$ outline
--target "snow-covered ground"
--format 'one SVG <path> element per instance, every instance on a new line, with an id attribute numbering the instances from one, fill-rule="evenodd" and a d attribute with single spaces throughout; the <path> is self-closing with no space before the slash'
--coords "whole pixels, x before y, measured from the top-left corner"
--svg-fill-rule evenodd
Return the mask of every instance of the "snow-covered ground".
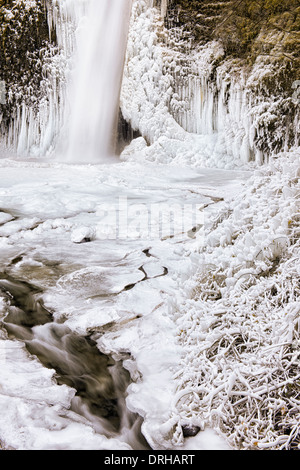
<path id="1" fill-rule="evenodd" d="M 144 418 L 143 431 L 153 448 L 167 448 L 175 446 L 169 428 L 177 413 L 174 401 L 177 383 L 174 377 L 180 368 L 183 350 L 180 344 L 174 319 L 174 305 L 181 302 L 182 292 L 187 295 L 186 284 L 197 268 L 197 259 L 191 255 L 191 249 L 202 244 L 201 226 L 212 203 L 238 192 L 245 174 L 215 170 L 191 170 L 187 168 L 120 163 L 104 166 L 69 166 L 56 163 L 1 159 L 0 164 L 1 272 L 41 288 L 44 305 L 53 313 L 54 322 L 62 323 L 80 336 L 95 332 L 94 337 L 101 351 L 123 360 L 132 377 L 132 382 L 128 390 L 127 405 L 130 410 L 136 411 Z M 7 336 L 3 328 L 1 335 L 1 408 L 0 431 L 1 440 L 6 446 L 19 449 L 54 448 L 124 448 L 123 437 L 107 439 L 93 430 L 93 423 L 78 416 L 69 407 L 75 392 L 71 387 L 55 384 L 54 371 L 46 369 L 26 351 L 24 344 Z M 198 448 L 222 448 L 227 445 L 209 430 L 181 444 Z M 166 220 L 159 234 L 159 210 L 163 210 L 166 217 L 166 208 L 185 208 L 186 220 L 175 214 L 174 227 Z M 2 319 L 7 313 L 8 298 L 3 294 L 1 305 Z M 192 229 L 196 215 L 201 221 L 196 233 L 181 233 Z M 122 215 L 117 221 L 117 228 L 121 230 L 116 233 L 116 214 Z"/>
<path id="2" fill-rule="evenodd" d="M 0 160 L 1 272 L 40 288 L 44 305 L 53 315 L 54 323 L 63 324 L 78 335 L 92 334 L 100 350 L 123 362 L 131 377 L 126 403 L 128 408 L 143 417 L 142 431 L 153 449 L 183 448 L 204 449 L 228 448 L 225 435 L 236 448 L 242 443 L 247 447 L 286 444 L 290 438 L 269 417 L 279 411 L 290 427 L 299 425 L 298 391 L 291 398 L 287 391 L 297 387 L 299 359 L 299 153 L 284 154 L 267 167 L 253 173 L 124 162 L 101 166 L 85 165 L 72 166 L 46 161 Z M 8 336 L 1 328 L 1 400 L 0 437 L 5 446 L 16 448 L 92 448 L 109 449 L 134 448 L 126 427 L 118 436 L 103 436 L 91 416 L 81 417 L 70 406 L 75 392 L 71 387 L 56 384 L 54 371 L 46 369 L 26 351 L 23 343 Z M 201 430 L 196 437 L 184 438 L 184 429 L 197 426 Z M 6 315 L 10 299 L 3 294 L 1 302 L 2 318 Z M 43 339 L 42 327 L 36 327 L 35 334 Z M 185 219 L 177 216 L 180 207 L 185 209 Z M 158 219 L 160 209 L 167 220 Z"/>
<path id="3" fill-rule="evenodd" d="M 300 318 L 299 249 L 300 222 L 299 215 L 299 148 L 290 154 L 282 154 L 269 165 L 254 173 L 243 190 L 227 207 L 227 211 L 216 213 L 215 219 L 209 217 L 207 228 L 208 232 L 195 276 L 183 285 L 193 288 L 193 293 L 186 296 L 186 301 L 178 305 L 176 323 L 185 353 L 179 377 L 180 384 L 176 401 L 181 417 L 193 422 L 199 420 L 221 428 L 235 448 L 258 448 L 289 449 L 299 447 L 299 421 L 300 411 L 299 388 L 299 322 Z"/>

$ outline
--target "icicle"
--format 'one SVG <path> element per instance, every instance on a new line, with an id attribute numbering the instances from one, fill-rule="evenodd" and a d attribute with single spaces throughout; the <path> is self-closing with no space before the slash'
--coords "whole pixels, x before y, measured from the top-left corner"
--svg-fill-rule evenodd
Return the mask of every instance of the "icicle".
<path id="1" fill-rule="evenodd" d="M 162 18 L 166 18 L 165 17 L 167 13 L 168 4 L 168 0 L 161 0 L 161 14 Z"/>

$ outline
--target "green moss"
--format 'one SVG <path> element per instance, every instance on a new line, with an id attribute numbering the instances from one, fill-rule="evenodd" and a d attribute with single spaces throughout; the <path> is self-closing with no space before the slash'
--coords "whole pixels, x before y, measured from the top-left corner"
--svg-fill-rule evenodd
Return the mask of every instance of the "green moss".
<path id="1" fill-rule="evenodd" d="M 234 57 L 243 57 L 253 64 L 260 53 L 264 54 L 271 53 L 272 49 L 277 48 L 272 53 L 278 55 L 278 40 L 280 44 L 280 54 L 290 54 L 290 60 L 297 61 L 300 55 L 300 9 L 299 0 L 225 0 L 212 2 L 211 0 L 170 0 L 166 22 L 167 26 L 180 26 L 189 31 L 196 42 L 204 42 L 217 39 L 222 43 L 226 55 Z M 270 37 L 273 33 L 275 42 L 270 43 Z M 278 37 L 279 32 L 282 36 Z"/>
<path id="2" fill-rule="evenodd" d="M 221 41 L 227 54 L 234 55 L 244 56 L 254 62 L 259 54 L 281 55 L 282 57 L 286 53 L 290 54 L 289 60 L 296 61 L 299 59 L 299 38 L 300 10 L 297 1 L 291 0 L 287 1 L 267 0 L 245 0 L 233 10 L 233 6 L 228 10 L 223 22 L 217 28 L 215 37 Z M 294 49 L 290 48 L 292 43 L 294 44 Z M 269 42 L 273 35 L 273 41 Z"/>
<path id="3" fill-rule="evenodd" d="M 169 27 L 176 26 L 181 26 L 190 32 L 195 42 L 203 43 L 213 40 L 217 40 L 222 44 L 224 51 L 224 59 L 238 59 L 243 61 L 245 66 L 251 68 L 259 57 L 267 57 L 269 62 L 274 64 L 274 69 L 277 68 L 276 78 L 270 86 L 270 93 L 276 92 L 290 94 L 293 82 L 300 79 L 300 6 L 298 0 L 222 0 L 213 2 L 209 0 L 170 0 L 166 22 Z"/>
<path id="4" fill-rule="evenodd" d="M 204 42 L 213 38 L 213 32 L 218 23 L 220 18 L 231 2 L 231 0 L 222 0 L 222 2 L 207 0 L 169 0 L 168 13 L 166 20 L 167 26 L 182 26 L 191 33 L 196 42 Z"/>

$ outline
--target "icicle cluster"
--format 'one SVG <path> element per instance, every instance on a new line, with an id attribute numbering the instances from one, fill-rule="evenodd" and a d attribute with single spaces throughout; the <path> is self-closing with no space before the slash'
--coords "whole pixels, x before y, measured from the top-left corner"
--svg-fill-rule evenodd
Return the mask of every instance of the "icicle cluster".
<path id="1" fill-rule="evenodd" d="M 43 60 L 43 78 L 39 88 L 41 97 L 30 105 L 24 99 L 21 105 L 16 108 L 14 116 L 9 125 L 6 137 L 6 144 L 16 150 L 18 155 L 34 157 L 45 156 L 52 153 L 55 147 L 62 143 L 63 137 L 63 129 L 66 123 L 68 104 L 67 89 L 69 85 L 71 75 L 73 54 L 76 47 L 76 39 L 80 33 L 80 26 L 85 14 L 88 0 L 46 0 L 50 40 L 54 37 L 58 46 L 52 48 Z M 16 90 L 12 90 L 10 97 L 13 101 L 16 95 Z M 23 94 L 23 90 L 19 90 L 19 95 Z"/>
<path id="2" fill-rule="evenodd" d="M 300 360 L 299 343 L 300 311 L 299 258 L 300 254 L 299 179 L 299 154 L 291 152 L 272 161 L 268 171 L 262 174 L 254 175 L 242 194 L 234 201 L 206 215 L 206 239 L 203 247 L 196 249 L 200 254 L 197 272 L 193 279 L 189 279 L 181 288 L 187 292 L 186 301 L 174 315 L 178 330 L 178 339 L 184 349 L 182 360 L 175 378 L 178 384 L 177 395 L 174 403 L 181 423 L 202 427 L 213 426 L 226 436 L 234 448 L 251 449 L 297 449 L 300 445 L 300 377 L 299 370 Z M 174 437 L 179 443 L 182 439 L 180 427 Z"/>
<path id="3" fill-rule="evenodd" d="M 286 109 L 291 105 L 292 95 L 288 98 L 281 96 L 268 96 L 269 90 L 264 90 L 262 84 L 265 76 L 276 77 L 276 70 L 272 70 L 272 66 L 261 63 L 254 67 L 250 75 L 232 61 L 224 61 L 224 51 L 216 41 L 193 49 L 191 39 L 184 28 L 173 28 L 167 31 L 162 20 L 161 11 L 156 8 L 149 8 L 149 4 L 143 0 L 135 0 L 131 25 L 121 104 L 124 116 L 131 124 L 134 129 L 139 130 L 148 143 L 152 144 L 162 137 L 172 138 L 164 155 L 160 155 L 159 145 L 155 150 L 157 161 L 180 161 L 179 153 L 182 161 L 182 145 L 178 147 L 176 140 L 191 140 L 191 134 L 202 136 L 198 141 L 193 138 L 191 145 L 194 149 L 194 153 L 190 152 L 190 157 L 184 158 L 184 163 L 224 167 L 228 167 L 228 162 L 238 165 L 252 161 L 258 164 L 266 162 L 272 152 L 285 150 L 298 143 L 299 123 L 295 122 L 289 126 L 280 120 L 281 110 Z M 153 159 L 153 152 L 144 152 L 145 159 Z M 204 147 L 202 140 L 206 137 Z"/>

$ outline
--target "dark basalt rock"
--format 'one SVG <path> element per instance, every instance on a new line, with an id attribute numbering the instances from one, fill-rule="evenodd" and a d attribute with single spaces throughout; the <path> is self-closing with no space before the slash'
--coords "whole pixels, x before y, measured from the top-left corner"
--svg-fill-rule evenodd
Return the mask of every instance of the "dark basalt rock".
<path id="1" fill-rule="evenodd" d="M 183 425 L 182 428 L 183 436 L 186 437 L 193 437 L 197 435 L 200 431 L 201 430 L 200 427 L 191 425 Z"/>

